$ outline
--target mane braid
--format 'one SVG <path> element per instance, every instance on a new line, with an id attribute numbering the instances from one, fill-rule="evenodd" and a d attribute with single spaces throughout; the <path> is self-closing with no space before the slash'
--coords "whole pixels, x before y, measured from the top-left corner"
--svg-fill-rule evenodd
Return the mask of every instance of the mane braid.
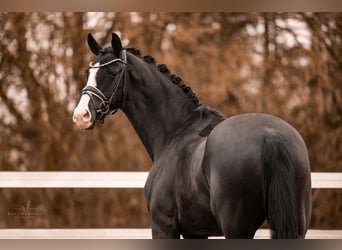
<path id="1" fill-rule="evenodd" d="M 198 133 L 202 137 L 206 137 L 210 134 L 214 127 L 224 120 L 227 117 L 218 111 L 211 109 L 204 105 L 200 102 L 197 96 L 193 91 L 190 86 L 186 85 L 182 79 L 179 75 L 172 74 L 167 65 L 163 64 L 157 64 L 155 59 L 151 55 L 142 56 L 139 50 L 132 48 L 127 48 L 126 50 L 137 57 L 141 59 L 147 63 L 153 65 L 175 85 L 183 90 L 184 93 L 188 98 L 195 106 L 195 110 L 200 114 L 200 117 L 204 117 L 208 116 L 212 117 L 212 118 L 205 128 L 204 128 Z"/>
<path id="2" fill-rule="evenodd" d="M 184 93 L 195 106 L 198 107 L 202 105 L 197 96 L 193 91 L 190 86 L 186 85 L 182 79 L 178 76 L 174 74 L 173 75 L 167 66 L 168 65 L 162 64 L 157 64 L 155 59 L 151 56 L 150 55 L 142 56 L 140 52 L 140 50 L 133 48 L 127 48 L 126 50 L 132 54 L 143 60 L 147 63 L 156 66 L 159 71 L 164 75 L 174 84 L 183 90 Z"/>

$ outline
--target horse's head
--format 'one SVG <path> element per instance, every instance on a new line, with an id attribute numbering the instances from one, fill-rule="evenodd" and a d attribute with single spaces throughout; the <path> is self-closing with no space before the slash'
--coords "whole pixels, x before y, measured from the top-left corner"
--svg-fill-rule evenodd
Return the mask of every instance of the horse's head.
<path id="1" fill-rule="evenodd" d="M 105 116 L 109 114 L 114 114 L 120 106 L 124 98 L 126 63 L 126 52 L 122 47 L 121 40 L 114 32 L 112 35 L 111 47 L 102 48 L 96 41 L 90 33 L 88 36 L 88 44 L 90 49 L 96 56 L 95 60 L 89 64 L 89 68 L 87 70 L 87 81 L 86 85 L 83 89 L 81 98 L 77 106 L 74 111 L 73 120 L 78 128 L 83 129 L 92 129 L 96 121 L 103 123 Z"/>

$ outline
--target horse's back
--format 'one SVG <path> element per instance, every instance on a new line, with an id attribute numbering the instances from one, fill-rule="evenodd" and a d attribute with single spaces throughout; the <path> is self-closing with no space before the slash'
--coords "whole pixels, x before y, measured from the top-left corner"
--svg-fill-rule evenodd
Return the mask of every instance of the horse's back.
<path id="1" fill-rule="evenodd" d="M 203 163 L 203 168 L 210 186 L 211 200 L 211 207 L 213 212 L 217 217 L 221 217 L 220 221 L 223 231 L 228 230 L 230 234 L 228 237 L 253 237 L 255 231 L 262 224 L 265 219 L 267 211 L 265 209 L 265 175 L 264 163 L 262 159 L 263 149 L 265 138 L 269 136 L 279 137 L 289 151 L 289 154 L 294 165 L 294 170 L 297 181 L 299 193 L 299 200 L 308 195 L 309 190 L 308 185 L 302 187 L 300 181 L 304 179 L 310 179 L 310 169 L 307 150 L 304 141 L 296 130 L 286 122 L 274 116 L 263 114 L 245 114 L 231 117 L 220 123 L 211 133 L 208 138 Z"/>

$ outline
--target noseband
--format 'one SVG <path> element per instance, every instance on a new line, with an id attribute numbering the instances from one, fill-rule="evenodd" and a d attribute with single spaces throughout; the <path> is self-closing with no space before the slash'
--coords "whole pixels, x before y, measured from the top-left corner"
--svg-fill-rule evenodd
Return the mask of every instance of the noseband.
<path id="1" fill-rule="evenodd" d="M 96 110 L 96 121 L 97 119 L 100 123 L 104 123 L 104 118 L 109 114 L 111 115 L 116 113 L 118 109 L 111 109 L 110 106 L 115 95 L 121 82 L 122 82 L 123 86 L 123 88 L 125 88 L 124 81 L 124 77 L 126 70 L 127 59 L 126 52 L 125 50 L 122 50 L 121 54 L 121 58 L 117 58 L 105 63 L 98 65 L 94 65 L 91 61 L 88 67 L 93 68 L 100 68 L 111 64 L 117 62 L 123 63 L 125 66 L 120 72 L 119 78 L 118 81 L 114 82 L 113 88 L 112 88 L 110 97 L 108 99 L 101 90 L 96 87 L 92 86 L 86 86 L 86 87 L 82 89 L 82 94 L 87 94 L 90 98 Z M 99 107 L 96 109 L 96 106 L 97 108 L 94 98 L 95 96 L 100 102 Z"/>

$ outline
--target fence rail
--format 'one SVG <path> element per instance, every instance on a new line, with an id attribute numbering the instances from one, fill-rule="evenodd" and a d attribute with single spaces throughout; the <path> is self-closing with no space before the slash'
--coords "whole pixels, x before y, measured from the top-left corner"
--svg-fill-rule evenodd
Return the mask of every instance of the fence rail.
<path id="1" fill-rule="evenodd" d="M 151 233 L 151 229 L 147 228 L 123 228 L 107 229 L 99 228 L 97 229 L 91 228 L 87 229 L 0 229 L 0 239 L 151 239 L 152 237 Z M 342 239 L 342 230 L 308 230 L 306 235 L 306 239 Z M 270 230 L 266 229 L 259 229 L 256 233 L 254 239 L 270 239 Z M 210 239 L 221 239 L 224 237 L 210 237 Z"/>
<path id="2" fill-rule="evenodd" d="M 22 172 L 0 171 L 0 188 L 143 188 L 145 182 L 149 172 Z M 105 229 L 103 228 L 71 229 L 8 229 L 0 229 L 0 239 L 151 239 L 151 230 L 146 228 L 117 228 Z M 312 188 L 319 189 L 342 189 L 342 173 L 329 173 L 315 172 L 311 174 L 312 180 Z M 312 229 L 307 232 L 306 238 L 311 239 L 342 239 L 342 230 L 322 230 Z M 260 239 L 265 239 L 270 238 L 270 231 L 267 229 L 261 229 L 256 232 L 255 238 Z"/>
<path id="3" fill-rule="evenodd" d="M 30 171 L 26 172 L 0 171 L 0 188 L 143 188 L 148 174 L 148 172 L 78 172 L 32 172 Z M 315 172 L 311 174 L 312 180 L 312 188 L 329 189 L 342 189 L 342 173 L 329 173 Z"/>

